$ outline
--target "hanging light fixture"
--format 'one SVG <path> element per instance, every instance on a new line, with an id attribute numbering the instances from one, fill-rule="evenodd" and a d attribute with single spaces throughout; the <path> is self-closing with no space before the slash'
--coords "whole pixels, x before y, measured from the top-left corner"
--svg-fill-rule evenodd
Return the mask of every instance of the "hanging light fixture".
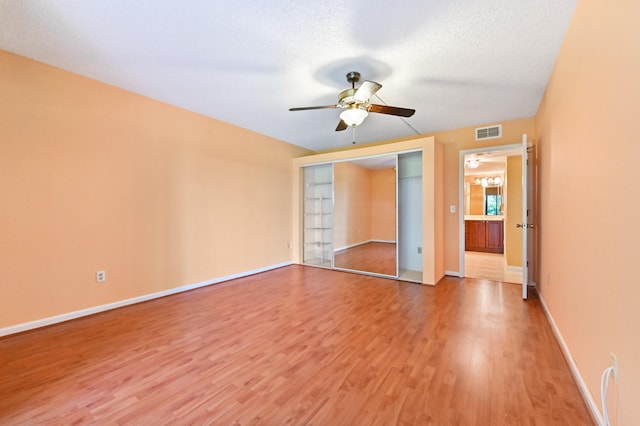
<path id="1" fill-rule="evenodd" d="M 345 110 L 340 114 L 340 118 L 349 126 L 354 127 L 360 125 L 363 121 L 368 115 L 367 111 L 359 108 L 357 104 L 351 104 L 349 108 Z"/>

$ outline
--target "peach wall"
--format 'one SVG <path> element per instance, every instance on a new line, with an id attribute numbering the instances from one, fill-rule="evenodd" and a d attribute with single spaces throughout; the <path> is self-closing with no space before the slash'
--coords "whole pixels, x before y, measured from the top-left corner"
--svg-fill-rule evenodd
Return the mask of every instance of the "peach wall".
<path id="1" fill-rule="evenodd" d="M 396 241 L 396 172 L 394 168 L 372 170 L 371 175 L 371 239 L 381 241 Z"/>
<path id="2" fill-rule="evenodd" d="M 619 381 L 610 385 L 609 410 L 612 414 L 613 425 L 640 425 L 640 307 L 640 263 L 638 259 L 640 196 L 637 185 L 640 180 L 638 126 L 640 110 L 640 2 L 627 0 L 614 3 L 591 0 L 580 0 L 559 55 L 536 118 L 539 148 L 540 210 L 540 291 L 573 357 L 577 367 L 596 403 L 600 403 L 599 389 L 601 373 L 610 365 L 609 352 L 615 352 L 619 363 Z"/>
<path id="3" fill-rule="evenodd" d="M 291 159 L 309 151 L 5 52 L 0 53 L 0 224 L 0 328 L 99 305 L 290 261 L 291 221 Z M 94 272 L 106 269 L 107 283 L 95 284 Z"/>
<path id="4" fill-rule="evenodd" d="M 334 246 L 336 250 L 341 249 L 366 242 L 372 239 L 371 210 L 372 206 L 371 191 L 371 173 L 369 169 L 346 162 L 334 163 Z"/>

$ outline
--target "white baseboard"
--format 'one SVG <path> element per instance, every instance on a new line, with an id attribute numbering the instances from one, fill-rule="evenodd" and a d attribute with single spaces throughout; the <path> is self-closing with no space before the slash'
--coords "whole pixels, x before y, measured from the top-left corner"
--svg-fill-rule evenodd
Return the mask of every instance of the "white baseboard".
<path id="1" fill-rule="evenodd" d="M 598 405 L 592 395 L 585 383 L 567 345 L 562 336 L 557 326 L 540 293 L 538 293 L 541 304 L 554 333 L 555 337 L 559 344 L 570 369 L 572 375 L 577 384 L 580 391 L 589 409 L 593 419 L 595 420 L 598 425 L 603 425 L 604 421 Z"/>
<path id="2" fill-rule="evenodd" d="M 461 276 L 460 272 L 456 271 L 445 271 L 445 275 L 448 276 L 460 277 L 458 278 L 462 277 Z"/>
<path id="3" fill-rule="evenodd" d="M 90 315 L 101 312 L 171 295 L 226 281 L 251 275 L 279 268 L 293 264 L 293 262 L 284 262 L 278 264 L 230 275 L 201 282 L 186 285 L 145 295 L 80 310 L 29 322 L 3 328 L 0 328 L 0 337 L 34 329 Z"/>

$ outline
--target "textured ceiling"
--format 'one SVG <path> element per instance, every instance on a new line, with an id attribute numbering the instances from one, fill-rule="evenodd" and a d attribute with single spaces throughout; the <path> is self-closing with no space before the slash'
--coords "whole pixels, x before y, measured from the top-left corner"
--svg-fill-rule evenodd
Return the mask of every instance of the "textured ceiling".
<path id="1" fill-rule="evenodd" d="M 372 102 L 416 109 L 416 114 L 408 119 L 372 113 L 354 133 L 359 143 L 383 140 L 533 116 L 539 104 L 577 0 L 407 0 L 400 2 L 377 1 L 259 0 L 47 0 L 0 0 L 0 49 L 8 51 L 313 150 L 329 149 L 351 144 L 353 131 L 334 132 L 341 109 L 288 112 L 290 107 L 336 104 L 338 93 L 349 86 L 344 75 L 350 71 L 360 71 L 363 80 L 373 80 L 383 85 Z"/>

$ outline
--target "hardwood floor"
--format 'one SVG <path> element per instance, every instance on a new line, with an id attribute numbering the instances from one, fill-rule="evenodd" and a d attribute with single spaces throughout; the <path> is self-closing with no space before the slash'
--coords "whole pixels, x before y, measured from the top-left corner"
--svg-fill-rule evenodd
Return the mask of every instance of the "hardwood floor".
<path id="1" fill-rule="evenodd" d="M 0 424 L 113 424 L 158 425 L 163 424 L 280 425 L 284 424 L 345 425 L 571 425 L 593 424 L 537 299 L 521 301 L 518 286 L 471 279 L 446 278 L 434 287 L 296 265 L 0 339 Z"/>

